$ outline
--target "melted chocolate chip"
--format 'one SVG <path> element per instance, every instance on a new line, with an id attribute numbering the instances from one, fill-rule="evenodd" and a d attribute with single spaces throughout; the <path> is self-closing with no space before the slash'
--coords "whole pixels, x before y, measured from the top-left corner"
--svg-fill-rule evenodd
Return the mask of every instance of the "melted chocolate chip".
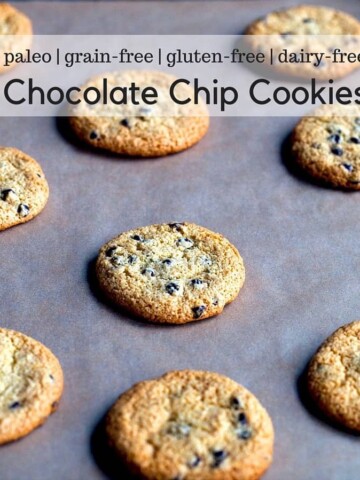
<path id="1" fill-rule="evenodd" d="M 218 468 L 224 461 L 227 457 L 228 456 L 226 452 L 223 450 L 214 450 L 212 453 L 214 460 L 212 466 L 214 468 Z"/>
<path id="2" fill-rule="evenodd" d="M 241 408 L 242 406 L 241 402 L 238 397 L 235 396 L 231 398 L 230 403 L 232 409 L 237 410 Z"/>
<path id="3" fill-rule="evenodd" d="M 212 304 L 213 306 L 217 306 L 219 304 L 219 300 L 217 299 L 213 299 Z"/>
<path id="4" fill-rule="evenodd" d="M 131 237 L 131 238 L 136 241 L 143 242 L 144 242 L 145 238 L 144 240 L 144 237 L 141 235 L 136 234 Z"/>
<path id="5" fill-rule="evenodd" d="M 355 144 L 360 144 L 360 138 L 356 137 L 351 137 L 350 139 L 350 143 L 351 142 Z"/>
<path id="6" fill-rule="evenodd" d="M 281 37 L 285 39 L 286 38 L 294 34 L 292 33 L 294 32 L 288 31 L 281 33 Z"/>
<path id="7" fill-rule="evenodd" d="M 135 264 L 137 261 L 138 257 L 135 255 L 129 255 L 128 258 L 128 263 L 131 265 Z"/>
<path id="8" fill-rule="evenodd" d="M 177 283 L 173 282 L 168 282 L 170 283 L 166 284 L 165 289 L 168 294 L 172 295 L 176 292 L 179 291 L 180 287 Z"/>
<path id="9" fill-rule="evenodd" d="M 108 257 L 112 257 L 112 256 L 116 250 L 118 248 L 115 246 L 113 247 L 111 247 L 106 250 L 105 255 Z"/>
<path id="10" fill-rule="evenodd" d="M 6 201 L 9 195 L 12 194 L 16 195 L 15 191 L 12 189 L 5 189 L 1 191 L 0 196 L 1 200 L 2 200 Z"/>
<path id="11" fill-rule="evenodd" d="M 244 412 L 240 412 L 238 416 L 238 422 L 243 425 L 246 425 L 247 424 L 247 420 L 246 416 Z"/>
<path id="12" fill-rule="evenodd" d="M 193 287 L 200 286 L 201 286 L 205 283 L 200 279 L 192 279 L 190 282 L 190 283 Z"/>
<path id="13" fill-rule="evenodd" d="M 155 275 L 155 271 L 151 268 L 144 268 L 141 273 L 144 275 L 146 275 L 148 277 L 154 277 Z"/>
<path id="14" fill-rule="evenodd" d="M 331 149 L 331 153 L 337 156 L 342 156 L 343 154 L 343 150 L 339 147 L 332 147 Z"/>
<path id="15" fill-rule="evenodd" d="M 353 170 L 353 166 L 352 165 L 347 163 L 344 163 L 340 165 L 346 170 L 350 172 L 354 171 Z"/>
<path id="16" fill-rule="evenodd" d="M 19 408 L 21 406 L 20 402 L 16 401 L 14 402 L 9 405 L 9 409 L 13 410 Z"/>
<path id="17" fill-rule="evenodd" d="M 93 131 L 92 131 L 89 136 L 90 139 L 93 140 L 94 140 L 98 138 L 98 136 L 97 132 Z"/>
<path id="18" fill-rule="evenodd" d="M 181 231 L 181 227 L 184 226 L 184 223 L 172 223 L 168 224 L 169 227 L 178 231 Z"/>
<path id="19" fill-rule="evenodd" d="M 55 380 L 54 376 L 51 374 L 49 374 L 49 377 L 52 382 L 56 381 Z"/>
<path id="20" fill-rule="evenodd" d="M 237 432 L 237 436 L 239 439 L 248 440 L 252 435 L 251 430 L 244 428 L 246 429 L 242 429 Z"/>
<path id="21" fill-rule="evenodd" d="M 130 128 L 130 125 L 128 119 L 124 119 L 120 121 L 120 125 L 121 125 L 127 128 Z"/>
<path id="22" fill-rule="evenodd" d="M 341 142 L 341 137 L 340 135 L 335 133 L 336 134 L 331 134 L 328 138 L 328 140 L 332 142 L 337 144 Z"/>
<path id="23" fill-rule="evenodd" d="M 162 264 L 167 266 L 171 266 L 173 262 L 171 259 L 164 259 L 162 262 Z"/>
<path id="24" fill-rule="evenodd" d="M 30 209 L 29 208 L 26 204 L 19 204 L 17 211 L 20 216 L 22 217 L 26 217 L 29 213 Z"/>
<path id="25" fill-rule="evenodd" d="M 201 317 L 205 311 L 206 309 L 207 308 L 203 305 L 195 307 L 192 308 L 194 318 L 196 319 Z"/>
<path id="26" fill-rule="evenodd" d="M 179 238 L 177 241 L 177 245 L 187 249 L 192 247 L 193 246 L 193 242 L 189 239 L 184 237 L 183 238 Z"/>
<path id="27" fill-rule="evenodd" d="M 201 462 L 201 458 L 197 455 L 195 455 L 193 459 L 188 463 L 188 466 L 191 468 L 196 468 Z"/>
<path id="28" fill-rule="evenodd" d="M 117 255 L 112 257 L 111 258 L 111 264 L 116 267 L 125 265 L 125 258 L 122 256 Z"/>

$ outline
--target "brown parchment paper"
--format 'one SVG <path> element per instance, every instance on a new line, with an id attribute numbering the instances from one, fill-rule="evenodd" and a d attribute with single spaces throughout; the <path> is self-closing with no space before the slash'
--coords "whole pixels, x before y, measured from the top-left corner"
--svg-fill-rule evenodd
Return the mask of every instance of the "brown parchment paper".
<path id="1" fill-rule="evenodd" d="M 274 464 L 264 478 L 268 480 L 356 480 L 360 470 L 359 438 L 338 430 L 307 410 L 297 379 L 321 341 L 341 324 L 360 318 L 359 273 L 360 269 L 359 226 L 360 193 L 346 193 L 315 186 L 289 173 L 282 160 L 282 144 L 297 120 L 293 118 L 213 118 L 208 136 L 192 149 L 171 157 L 154 160 L 123 160 L 92 151 L 71 141 L 62 123 L 50 118 L 1 118 L 0 143 L 22 149 L 40 161 L 50 182 L 51 196 L 45 211 L 30 223 L 0 233 L 1 278 L 0 283 L 1 326 L 19 330 L 44 342 L 60 358 L 65 374 L 65 392 L 57 413 L 42 427 L 23 440 L 0 448 L 0 480 L 99 480 L 109 478 L 128 479 L 126 475 L 113 469 L 101 446 L 100 420 L 117 396 L 135 382 L 159 375 L 170 369 L 192 368 L 218 371 L 243 384 L 258 396 L 273 418 L 276 434 Z M 146 224 L 186 220 L 196 222 L 227 236 L 241 251 L 247 270 L 247 281 L 237 300 L 217 318 L 180 327 L 149 326 L 111 308 L 99 298 L 92 282 L 92 263 L 100 246 L 121 231 Z M 113 33 L 178 33 L 233 34 L 241 32 L 249 21 L 274 9 L 296 1 L 265 1 L 235 2 L 122 2 L 86 4 L 81 2 L 18 4 L 32 18 L 36 33 Z M 359 1 L 323 1 L 318 4 L 333 5 L 360 16 Z"/>

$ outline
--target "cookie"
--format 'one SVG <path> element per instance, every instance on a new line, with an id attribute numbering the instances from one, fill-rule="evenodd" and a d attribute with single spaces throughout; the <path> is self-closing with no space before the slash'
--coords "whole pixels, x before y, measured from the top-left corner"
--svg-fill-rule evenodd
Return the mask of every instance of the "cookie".
<path id="1" fill-rule="evenodd" d="M 316 180 L 343 189 L 360 190 L 360 107 L 354 106 L 349 108 L 337 106 L 323 106 L 316 110 L 311 117 L 303 117 L 293 131 L 291 145 L 293 161 L 307 174 Z"/>
<path id="2" fill-rule="evenodd" d="M 107 79 L 109 91 L 114 87 L 131 85 L 132 81 L 141 91 L 150 86 L 156 88 L 158 95 L 157 103 L 153 105 L 144 104 L 137 95 L 138 105 L 114 105 L 110 102 L 106 105 L 99 104 L 89 105 L 82 103 L 72 108 L 71 113 L 70 124 L 78 137 L 92 146 L 124 155 L 143 157 L 157 157 L 181 151 L 190 147 L 199 141 L 208 130 L 209 120 L 207 109 L 202 101 L 196 106 L 193 101 L 186 105 L 178 105 L 169 98 L 169 87 L 176 78 L 161 72 L 137 71 L 107 73 L 91 79 L 82 87 L 82 91 L 90 87 L 97 87 L 103 96 L 103 78 Z M 182 84 L 177 86 L 177 96 L 182 99 L 188 98 L 193 99 L 192 89 L 186 85 Z"/>
<path id="3" fill-rule="evenodd" d="M 32 26 L 31 20 L 24 14 L 9 4 L 7 3 L 0 3 L 0 51 L 11 53 L 25 52 L 25 50 L 31 46 Z M 5 66 L 1 61 L 0 68 L 0 72 L 5 72 L 17 64 L 11 63 L 9 66 Z"/>
<path id="4" fill-rule="evenodd" d="M 220 374 L 201 371 L 184 370 L 170 372 L 159 378 L 138 383 L 120 397 L 109 411 L 106 423 L 106 431 L 111 446 L 133 473 L 144 479 L 154 480 L 257 480 L 271 464 L 272 458 L 274 435 L 271 419 L 256 397 L 242 386 Z"/>
<path id="5" fill-rule="evenodd" d="M 328 416 L 338 423 L 350 429 L 360 432 L 360 321 L 356 321 L 340 328 L 331 335 L 319 349 L 310 362 L 307 377 L 308 389 L 311 396 L 320 409 Z"/>
<path id="6" fill-rule="evenodd" d="M 226 304 L 234 300 L 244 282 L 245 274 L 243 262 L 236 248 L 224 237 L 207 229 L 191 223 L 169 223 L 138 228 L 121 234 L 102 247 L 97 260 L 96 271 L 100 287 L 111 300 L 137 316 L 153 322 L 168 323 L 184 323 L 207 318 L 220 313 Z"/>
<path id="7" fill-rule="evenodd" d="M 2 444 L 16 440 L 28 434 L 43 423 L 51 413 L 56 410 L 63 388 L 63 374 L 59 362 L 52 352 L 41 343 L 19 332 L 0 328 L 0 444 Z"/>
<path id="8" fill-rule="evenodd" d="M 48 185 L 43 172 L 39 164 L 32 158 L 16 148 L 4 147 L 0 147 L 0 231 L 21 223 L 29 221 L 41 212 L 46 205 L 49 193 Z"/>
<path id="9" fill-rule="evenodd" d="M 324 80 L 343 77 L 358 67 L 357 62 L 351 63 L 347 60 L 343 63 L 335 63 L 332 56 L 336 48 L 348 53 L 359 49 L 359 39 L 355 36 L 360 35 L 360 22 L 347 13 L 323 6 L 301 5 L 270 13 L 252 24 L 245 30 L 245 35 L 249 35 L 248 41 L 253 49 L 257 51 L 263 51 L 268 57 L 271 47 L 273 51 L 273 58 L 278 59 L 279 54 L 286 49 L 288 54 L 293 54 L 300 60 L 299 54 L 304 53 L 325 53 L 318 63 L 313 55 L 309 63 L 286 63 L 274 62 L 274 67 L 276 71 L 299 77 L 309 78 L 313 77 Z"/>

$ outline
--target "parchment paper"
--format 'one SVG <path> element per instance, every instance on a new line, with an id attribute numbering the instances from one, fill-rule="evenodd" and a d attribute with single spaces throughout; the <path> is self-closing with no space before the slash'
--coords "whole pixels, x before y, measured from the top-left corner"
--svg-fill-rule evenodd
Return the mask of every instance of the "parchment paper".
<path id="1" fill-rule="evenodd" d="M 59 358 L 64 368 L 66 384 L 60 407 L 44 426 L 22 440 L 0 448 L 0 480 L 99 480 L 109 478 L 128 479 L 124 474 L 114 472 L 102 448 L 100 420 L 117 396 L 137 381 L 157 376 L 168 370 L 187 368 L 214 370 L 232 377 L 255 393 L 272 416 L 276 432 L 275 462 L 264 478 L 268 480 L 356 480 L 360 470 L 359 438 L 339 430 L 318 418 L 308 407 L 297 379 L 321 341 L 337 327 L 360 317 L 359 275 L 360 265 L 359 232 L 359 193 L 346 193 L 318 187 L 290 173 L 282 161 L 283 142 L 296 122 L 296 118 L 213 118 L 208 136 L 191 150 L 159 160 L 125 160 L 95 152 L 72 142 L 64 125 L 50 118 L 2 118 L 0 125 L 1 144 L 21 148 L 41 162 L 51 186 L 51 196 L 45 211 L 32 222 L 0 233 L 1 280 L 0 285 L 1 325 L 24 332 L 47 344 Z M 220 317 L 180 327 L 148 326 L 108 306 L 99 296 L 92 280 L 92 263 L 100 246 L 121 231 L 146 224 L 186 220 L 196 222 L 227 236 L 241 250 L 248 276 L 239 297 Z M 36 33 L 209 33 L 232 34 L 241 32 L 248 22 L 273 9 L 297 2 L 272 0 L 239 2 L 122 2 L 87 6 L 83 3 L 27 3 L 19 6 L 32 17 Z M 357 1 L 317 2 L 337 6 L 360 16 L 360 7 Z"/>

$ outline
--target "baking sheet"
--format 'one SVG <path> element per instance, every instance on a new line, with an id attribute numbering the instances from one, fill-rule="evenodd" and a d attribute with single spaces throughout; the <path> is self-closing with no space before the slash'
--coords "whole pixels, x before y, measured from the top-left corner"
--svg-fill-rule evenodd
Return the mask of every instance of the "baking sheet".
<path id="1" fill-rule="evenodd" d="M 62 122 L 49 118 L 2 118 L 0 125 L 1 144 L 21 148 L 41 162 L 52 190 L 48 206 L 39 217 L 25 225 L 0 233 L 1 280 L 0 285 L 1 326 L 19 330 L 44 342 L 59 358 L 65 371 L 65 392 L 58 411 L 44 426 L 20 441 L 0 448 L 0 480 L 97 480 L 128 477 L 112 468 L 101 446 L 100 420 L 117 396 L 137 381 L 157 376 L 168 370 L 186 368 L 214 370 L 232 377 L 257 395 L 273 418 L 276 434 L 274 464 L 264 477 L 269 480 L 354 480 L 360 476 L 359 437 L 345 433 L 324 422 L 305 407 L 297 379 L 319 343 L 339 325 L 360 318 L 359 274 L 360 268 L 359 229 L 359 193 L 346 193 L 315 186 L 290 173 L 282 161 L 283 143 L 297 119 L 291 118 L 213 118 L 208 136 L 191 150 L 159 160 L 124 160 L 89 150 L 70 139 Z M 115 310 L 102 301 L 93 285 L 92 266 L 99 247 L 119 232 L 149 223 L 189 220 L 225 234 L 239 249 L 247 267 L 247 279 L 238 299 L 216 318 L 179 327 L 147 325 Z M 248 22 L 270 10 L 297 2 L 268 0 L 237 2 L 194 2 L 121 2 L 85 8 L 84 3 L 27 3 L 20 6 L 33 18 L 36 33 L 208 33 L 231 34 L 241 32 Z M 359 2 L 343 1 L 341 8 L 360 17 Z M 336 6 L 338 1 L 317 2 Z"/>

